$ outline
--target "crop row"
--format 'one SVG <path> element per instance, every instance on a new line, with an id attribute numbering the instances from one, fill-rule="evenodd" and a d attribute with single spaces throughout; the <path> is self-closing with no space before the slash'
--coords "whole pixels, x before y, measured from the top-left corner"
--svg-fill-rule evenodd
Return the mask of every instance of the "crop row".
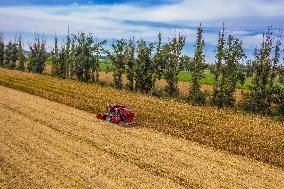
<path id="1" fill-rule="evenodd" d="M 172 99 L 161 99 L 146 95 L 127 91 L 104 87 L 94 84 L 87 84 L 76 81 L 64 80 L 44 75 L 33 74 L 9 70 L 0 68 L 0 85 L 6 86 L 46 98 L 61 103 L 93 113 L 104 111 L 106 105 L 113 103 L 121 103 L 130 107 L 136 114 L 136 126 L 150 128 L 174 136 L 197 142 L 204 145 L 227 151 L 232 153 L 249 157 L 279 166 L 284 168 L 284 123 L 268 118 L 234 111 L 226 109 L 219 109 L 211 107 L 194 106 L 186 103 L 178 102 Z"/>

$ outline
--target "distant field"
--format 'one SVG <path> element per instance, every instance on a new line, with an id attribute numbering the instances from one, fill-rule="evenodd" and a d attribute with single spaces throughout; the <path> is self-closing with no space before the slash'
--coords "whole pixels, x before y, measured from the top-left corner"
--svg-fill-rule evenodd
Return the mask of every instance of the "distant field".
<path id="1" fill-rule="evenodd" d="M 261 161 L 279 166 L 284 168 L 284 150 L 283 146 L 284 130 L 284 123 L 280 121 L 245 113 L 208 107 L 204 107 L 194 106 L 172 100 L 159 99 L 154 97 L 125 91 L 119 91 L 111 88 L 103 87 L 93 84 L 86 84 L 75 81 L 65 80 L 43 75 L 25 73 L 21 72 L 4 69 L 0 69 L 0 84 L 9 87 L 33 94 L 93 113 L 104 111 L 106 104 L 117 103 L 125 104 L 133 109 L 137 116 L 136 123 L 136 127 L 140 127 L 152 129 L 177 137 L 192 141 L 236 154 L 253 158 Z"/>
<path id="2" fill-rule="evenodd" d="M 204 77 L 205 78 L 201 79 L 201 83 L 207 85 L 213 85 L 214 81 L 214 76 L 211 72 L 210 74 L 210 70 L 205 70 L 204 73 Z M 186 71 L 181 71 L 178 76 L 178 80 L 182 82 L 191 82 L 192 78 L 192 76 L 190 72 Z M 111 72 L 113 67 L 109 62 L 105 60 L 101 60 L 100 67 L 101 72 Z M 237 88 L 242 89 L 246 89 L 251 83 L 251 78 L 247 78 L 243 86 L 239 83 L 237 84 Z M 46 65 L 52 65 L 52 64 L 51 60 L 47 60 L 46 63 Z"/>
<path id="3" fill-rule="evenodd" d="M 185 82 L 179 81 L 178 83 L 179 95 L 183 98 L 187 98 L 189 93 L 189 88 L 190 84 L 189 82 Z M 101 71 L 100 74 L 100 80 L 104 82 L 108 85 L 110 85 L 113 83 L 113 79 L 112 72 L 107 72 Z M 156 87 L 159 89 L 163 89 L 165 88 L 167 84 L 165 80 L 163 79 L 160 80 L 156 82 Z M 237 102 L 241 102 L 240 101 L 242 98 L 242 89 L 238 89 L 235 93 L 235 95 Z M 203 84 L 200 88 L 204 91 L 212 91 L 212 85 L 209 85 Z M 50 73 L 51 75 L 51 65 L 46 65 L 45 69 L 45 73 L 49 75 Z M 124 74 L 122 78 L 123 84 L 126 87 L 127 82 L 128 83 L 127 79 L 125 75 Z"/>

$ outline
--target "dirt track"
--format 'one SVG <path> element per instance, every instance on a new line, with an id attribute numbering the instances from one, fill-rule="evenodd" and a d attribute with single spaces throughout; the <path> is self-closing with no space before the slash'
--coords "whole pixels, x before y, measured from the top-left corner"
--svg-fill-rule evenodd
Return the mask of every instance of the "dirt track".
<path id="1" fill-rule="evenodd" d="M 98 121 L 94 115 L 63 105 L 11 89 L 0 86 L 0 188 L 137 188 L 217 188 L 221 187 L 238 188 L 284 188 L 284 173 L 282 169 L 246 158 L 221 152 L 180 139 L 171 137 L 148 129 L 136 128 L 128 129 Z"/>

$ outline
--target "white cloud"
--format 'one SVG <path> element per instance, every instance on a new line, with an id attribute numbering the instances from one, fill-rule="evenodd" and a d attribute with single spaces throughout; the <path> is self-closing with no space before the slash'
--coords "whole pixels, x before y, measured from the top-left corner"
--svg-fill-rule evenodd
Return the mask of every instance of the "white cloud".
<path id="1" fill-rule="evenodd" d="M 171 36 L 175 32 L 181 31 L 186 34 L 189 42 L 193 43 L 195 40 L 195 30 L 188 27 L 196 26 L 199 22 L 203 23 L 205 27 L 220 27 L 225 20 L 229 26 L 228 31 L 235 35 L 240 36 L 248 47 L 254 46 L 260 40 L 258 34 L 252 35 L 242 27 L 266 28 L 268 23 L 263 18 L 273 19 L 280 22 L 278 27 L 284 26 L 284 21 L 281 21 L 284 15 L 284 1 L 246 0 L 202 0 L 196 1 L 190 0 L 186 0 L 179 3 L 161 6 L 147 7 L 140 7 L 132 5 L 123 4 L 105 5 L 88 5 L 82 6 L 78 5 L 62 6 L 49 6 L 11 7 L 0 7 L 0 23 L 2 32 L 18 32 L 54 34 L 55 30 L 59 34 L 66 34 L 68 24 L 73 32 L 83 30 L 91 32 L 99 38 L 108 39 L 133 36 L 142 37 L 146 39 L 154 39 L 158 32 L 162 32 L 166 38 Z M 156 22 L 167 23 L 184 26 L 184 29 L 178 29 L 166 27 L 155 27 L 143 24 L 139 25 L 126 24 L 124 20 Z M 215 44 L 217 40 L 217 33 L 209 32 L 205 32 L 205 41 L 210 44 Z M 258 19 L 257 23 L 255 19 Z"/>

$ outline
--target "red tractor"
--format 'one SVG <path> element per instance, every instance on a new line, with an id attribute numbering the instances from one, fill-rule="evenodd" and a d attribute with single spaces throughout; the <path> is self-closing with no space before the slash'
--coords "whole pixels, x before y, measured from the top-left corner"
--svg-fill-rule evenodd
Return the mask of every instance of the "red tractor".
<path id="1" fill-rule="evenodd" d="M 107 112 L 105 113 L 100 113 L 95 116 L 99 119 L 106 120 L 112 123 L 116 123 L 121 125 L 128 126 L 133 123 L 134 117 L 135 114 L 129 109 L 126 106 L 122 105 L 109 105 L 105 108 L 107 108 Z"/>

